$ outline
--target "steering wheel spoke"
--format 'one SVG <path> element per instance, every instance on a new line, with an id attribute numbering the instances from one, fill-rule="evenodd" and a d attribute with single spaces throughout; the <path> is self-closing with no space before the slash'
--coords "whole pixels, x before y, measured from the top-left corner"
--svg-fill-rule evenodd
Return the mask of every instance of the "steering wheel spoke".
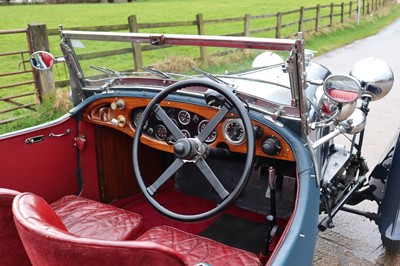
<path id="1" fill-rule="evenodd" d="M 224 200 L 228 195 L 229 197 L 229 193 L 220 182 L 218 178 L 217 178 L 212 170 L 206 162 L 201 156 L 196 162 L 196 165 L 206 178 L 214 189 L 218 194 L 221 199 L 222 200 Z"/>
<path id="2" fill-rule="evenodd" d="M 205 141 L 212 132 L 224 118 L 227 113 L 229 112 L 231 108 L 225 105 L 223 105 L 219 111 L 217 113 L 206 126 L 200 133 L 197 137 L 201 143 L 204 143 Z"/>
<path id="3" fill-rule="evenodd" d="M 183 138 L 185 138 L 184 134 L 181 131 L 177 126 L 165 112 L 159 104 L 156 104 L 154 108 L 153 109 L 154 113 L 157 115 L 172 134 L 177 140 Z"/>
<path id="4" fill-rule="evenodd" d="M 149 194 L 153 196 L 158 189 L 167 181 L 168 181 L 171 176 L 177 172 L 184 163 L 184 161 L 179 158 L 177 158 L 164 172 L 151 186 L 147 187 L 147 190 Z"/>

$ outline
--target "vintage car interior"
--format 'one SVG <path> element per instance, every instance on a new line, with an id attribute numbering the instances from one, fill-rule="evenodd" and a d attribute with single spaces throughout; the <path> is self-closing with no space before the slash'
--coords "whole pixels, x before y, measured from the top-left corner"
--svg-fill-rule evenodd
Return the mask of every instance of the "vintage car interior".
<path id="1" fill-rule="evenodd" d="M 249 128 L 245 127 L 238 112 L 232 112 L 227 108 L 221 115 L 220 109 L 206 104 L 204 100 L 177 95 L 174 99 L 156 101 L 155 106 L 160 109 L 149 114 L 144 113 L 145 108 L 151 104 L 151 97 L 138 97 L 121 95 L 117 97 L 100 97 L 85 107 L 81 114 L 82 119 L 81 126 L 94 138 L 97 170 L 100 201 L 115 204 L 142 216 L 145 230 L 167 225 L 195 235 L 200 235 L 234 247 L 243 249 L 258 255 L 267 247 L 273 250 L 273 246 L 265 243 L 273 241 L 265 236 L 269 226 L 273 223 L 279 226 L 274 236 L 277 243 L 294 209 L 297 190 L 297 173 L 294 152 L 281 133 L 279 123 L 269 122 L 269 118 L 255 112 Z M 216 117 L 221 120 L 208 136 L 203 136 L 205 145 L 203 157 L 197 159 L 197 152 L 189 149 L 197 144 L 183 141 L 181 147 L 176 144 L 176 139 L 186 139 L 201 135 L 202 131 Z M 196 86 L 196 90 L 207 91 L 209 82 L 201 81 L 183 83 L 178 83 L 180 88 Z M 148 191 L 148 200 L 153 201 L 157 211 L 150 207 L 140 191 L 140 185 L 144 191 Z M 85 132 L 77 141 L 77 145 L 84 145 L 91 141 Z M 247 185 L 241 188 L 236 187 L 243 182 L 243 175 L 248 175 L 251 172 Z M 276 176 L 276 183 L 268 189 L 269 174 Z M 134 134 L 141 134 L 141 142 L 132 142 Z M 234 204 L 230 198 L 236 191 L 240 193 Z M 221 214 L 220 206 L 233 204 Z M 139 120 L 142 115 L 148 117 L 141 125 Z M 139 177 L 143 181 L 137 184 L 133 176 Z M 201 164 L 204 157 L 208 160 L 205 164 Z M 249 147 L 249 139 L 255 143 Z M 271 201 L 271 193 L 276 199 Z M 179 130 L 174 133 L 175 125 Z M 131 159 L 137 168 L 132 166 Z M 176 91 L 172 84 L 171 90 Z M 266 217 L 271 214 L 275 217 Z"/>
<path id="2" fill-rule="evenodd" d="M 57 136 L 36 144 L 37 135 L 24 139 L 25 135 L 15 137 L 30 147 L 41 145 L 54 141 L 63 146 L 59 151 L 63 151 L 67 145 L 73 154 L 75 149 L 80 151 L 80 173 L 76 179 L 73 166 L 69 171 L 70 176 L 56 177 L 43 175 L 28 190 L 26 182 L 12 184 L 21 191 L 33 191 L 52 203 L 53 210 L 36 194 L 22 194 L 19 208 L 31 201 L 38 206 L 44 205 L 57 214 L 68 231 L 65 238 L 71 238 L 71 233 L 87 238 L 105 239 L 97 235 L 99 229 L 112 225 L 129 231 L 133 214 L 140 216 L 134 224 L 139 224 L 133 238 L 118 237 L 118 230 L 104 234 L 108 240 L 136 239 L 157 242 L 167 239 L 168 232 L 154 232 L 159 239 L 154 238 L 152 230 L 179 229 L 172 238 L 177 241 L 176 234 L 186 232 L 194 235 L 180 237 L 185 241 L 197 235 L 237 248 L 244 254 L 239 257 L 241 265 L 250 265 L 245 259 L 251 252 L 250 261 L 260 262 L 256 255 L 263 253 L 270 254 L 265 248 L 272 250 L 284 231 L 294 209 L 297 190 L 297 170 L 293 149 L 286 140 L 280 123 L 270 121 L 268 117 L 255 113 L 247 129 L 239 114 L 227 108 L 221 116 L 218 108 L 208 105 L 193 97 L 186 103 L 187 97 L 164 100 L 157 104 L 163 114 L 150 113 L 145 122 L 139 120 L 152 98 L 123 94 L 117 97 L 99 97 L 80 109 L 76 116 L 60 120 L 54 130 L 44 129 L 36 133 Z M 174 143 L 176 138 L 165 125 L 175 125 L 185 139 L 199 135 L 215 116 L 220 116 L 220 123 L 209 135 L 203 136 L 206 147 L 202 158 L 207 158 L 207 163 L 197 166 L 189 146 L 195 144 L 183 142 L 181 148 Z M 102 221 L 111 214 L 92 216 L 93 222 L 77 226 L 80 217 L 88 213 L 81 208 L 88 205 L 88 198 L 116 206 L 119 213 L 125 210 L 132 212 L 128 217 L 118 216 L 118 220 L 108 221 L 101 225 Z M 151 195 L 157 193 L 154 198 L 156 209 L 152 208 L 141 192 L 140 185 Z M 228 249 L 221 253 L 229 257 L 235 266 L 238 250 Z M 209 82 L 201 80 L 197 83 L 187 82 L 204 92 Z M 133 136 L 139 132 L 138 126 L 142 126 L 141 143 L 137 142 L 132 146 Z M 266 233 L 272 223 L 276 226 L 276 232 L 269 240 Z M 66 208 L 54 207 L 61 201 L 66 201 L 65 197 L 70 197 Z M 241 188 L 236 187 L 244 182 L 242 175 L 250 175 L 247 185 Z M 52 247 L 51 243 L 45 244 L 46 237 L 42 236 L 42 240 L 35 240 L 42 246 Z M 268 185 L 268 175 L 277 176 L 272 187 Z M 57 168 L 61 163 L 55 158 L 49 158 L 56 163 L 48 168 Z M 68 153 L 55 156 L 63 162 Z M 205 252 L 201 252 L 206 262 L 212 262 Z M 40 262 L 50 259 L 45 251 Z M 62 246 L 51 251 L 61 255 Z M 55 221 L 42 220 L 46 227 Z M 54 169 L 54 173 L 64 173 L 63 168 Z M 134 177 L 139 175 L 143 182 L 138 184 Z M 137 164 L 139 171 L 134 170 L 132 160 Z M 236 191 L 241 195 L 229 199 Z M 226 210 L 220 209 L 223 204 L 229 205 Z M 69 194 L 77 194 L 83 197 L 65 196 Z M 68 163 L 77 167 L 77 160 Z M 27 236 L 20 237 L 32 240 L 27 231 Z M 55 215 L 43 214 L 46 219 Z M 42 206 L 35 216 L 44 211 Z M 249 138 L 254 144 L 249 147 Z M 56 188 L 50 191 L 48 185 Z M 113 209 L 111 215 L 117 215 Z M 102 212 L 109 212 L 102 207 Z M 34 210 L 28 212 L 31 216 Z"/>
<path id="3" fill-rule="evenodd" d="M 155 265 L 254 265 L 267 264 L 279 252 L 286 252 L 283 247 L 285 237 L 296 237 L 296 242 L 316 233 L 316 225 L 299 222 L 309 219 L 316 222 L 319 205 L 319 189 L 311 158 L 300 136 L 303 132 L 301 112 L 308 102 L 292 88 L 303 88 L 304 80 L 291 77 L 300 73 L 299 66 L 305 67 L 298 54 L 289 54 L 288 60 L 267 51 L 262 57 L 274 57 L 271 64 L 259 66 L 256 59 L 250 71 L 222 75 L 217 77 L 195 69 L 200 75 L 176 79 L 166 75 L 162 78 L 149 68 L 150 76 L 133 76 L 116 74 L 108 69 L 91 66 L 104 74 L 95 78 L 77 77 L 80 67 L 72 56 L 70 39 L 85 38 L 77 33 L 65 31 L 66 41 L 61 46 L 70 69 L 72 84 L 80 100 L 68 114 L 51 123 L 17 133 L 0 140 L 0 146 L 9 152 L 1 155 L 4 170 L 9 176 L 0 186 L 14 189 L 23 193 L 16 195 L 12 207 L 16 226 L 32 264 L 77 264 L 90 261 L 96 264 L 141 264 L 150 260 Z M 302 51 L 302 39 L 267 43 L 267 48 L 281 49 L 289 52 L 295 47 Z M 308 78 L 324 80 L 330 73 L 324 67 L 307 62 Z M 257 41 L 242 39 L 234 48 L 261 47 Z M 307 91 L 311 98 L 318 86 L 309 83 Z M 288 244 L 287 251 L 302 254 L 301 248 L 293 249 L 294 245 Z M 22 167 L 16 160 L 22 153 L 25 159 Z M 203 39 L 202 44 L 209 42 L 218 46 L 218 41 Z M 310 195 L 315 196 L 315 201 L 305 202 Z M 289 226 L 294 235 L 288 236 Z M 300 205 L 303 211 L 296 212 Z M 304 255 L 313 258 L 310 252 Z"/>

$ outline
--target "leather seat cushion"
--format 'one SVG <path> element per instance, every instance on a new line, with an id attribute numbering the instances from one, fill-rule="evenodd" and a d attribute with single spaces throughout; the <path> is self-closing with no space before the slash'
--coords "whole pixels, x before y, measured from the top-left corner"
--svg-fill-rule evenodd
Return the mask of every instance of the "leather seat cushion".
<path id="1" fill-rule="evenodd" d="M 78 236 L 103 240 L 129 240 L 136 239 L 144 230 L 143 220 L 141 216 L 137 214 L 109 205 L 92 200 L 72 195 L 69 195 L 62 198 L 51 204 L 51 206 L 55 212 L 60 218 L 69 232 Z"/>
<path id="2" fill-rule="evenodd" d="M 210 239 L 195 235 L 167 226 L 158 226 L 160 227 L 155 227 L 149 230 L 139 237 L 138 240 L 151 241 L 168 247 L 176 251 L 184 256 L 189 265 L 194 265 L 198 263 L 206 263 L 212 265 L 261 265 L 261 262 L 255 254 L 239 249 L 225 245 Z"/>

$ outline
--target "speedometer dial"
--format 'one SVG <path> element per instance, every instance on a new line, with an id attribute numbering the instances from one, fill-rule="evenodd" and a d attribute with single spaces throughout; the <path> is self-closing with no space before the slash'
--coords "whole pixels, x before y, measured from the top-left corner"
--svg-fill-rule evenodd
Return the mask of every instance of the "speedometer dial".
<path id="1" fill-rule="evenodd" d="M 137 127 L 141 116 L 144 110 L 142 109 L 137 109 L 134 113 L 133 115 L 134 119 L 133 117 L 134 126 Z M 148 125 L 148 120 L 147 120 L 144 125 L 143 129 L 146 129 Z"/>
<path id="2" fill-rule="evenodd" d="M 241 119 L 230 119 L 226 120 L 223 127 L 224 129 L 223 133 L 226 140 L 230 143 L 234 145 L 238 145 L 242 143 L 245 139 L 245 133 L 243 123 Z"/>

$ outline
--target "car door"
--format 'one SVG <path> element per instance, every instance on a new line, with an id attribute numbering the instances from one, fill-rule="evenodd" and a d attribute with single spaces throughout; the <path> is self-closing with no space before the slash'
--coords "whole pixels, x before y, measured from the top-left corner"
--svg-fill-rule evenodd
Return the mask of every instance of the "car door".
<path id="1" fill-rule="evenodd" d="M 67 194 L 76 194 L 79 189 L 78 172 L 78 150 L 75 145 L 77 133 L 77 122 L 73 116 L 64 116 L 63 118 L 47 124 L 21 131 L 0 136 L 0 164 L 1 166 L 0 187 L 14 189 L 20 191 L 29 191 L 37 194 L 43 197 L 50 202 L 54 201 Z"/>

